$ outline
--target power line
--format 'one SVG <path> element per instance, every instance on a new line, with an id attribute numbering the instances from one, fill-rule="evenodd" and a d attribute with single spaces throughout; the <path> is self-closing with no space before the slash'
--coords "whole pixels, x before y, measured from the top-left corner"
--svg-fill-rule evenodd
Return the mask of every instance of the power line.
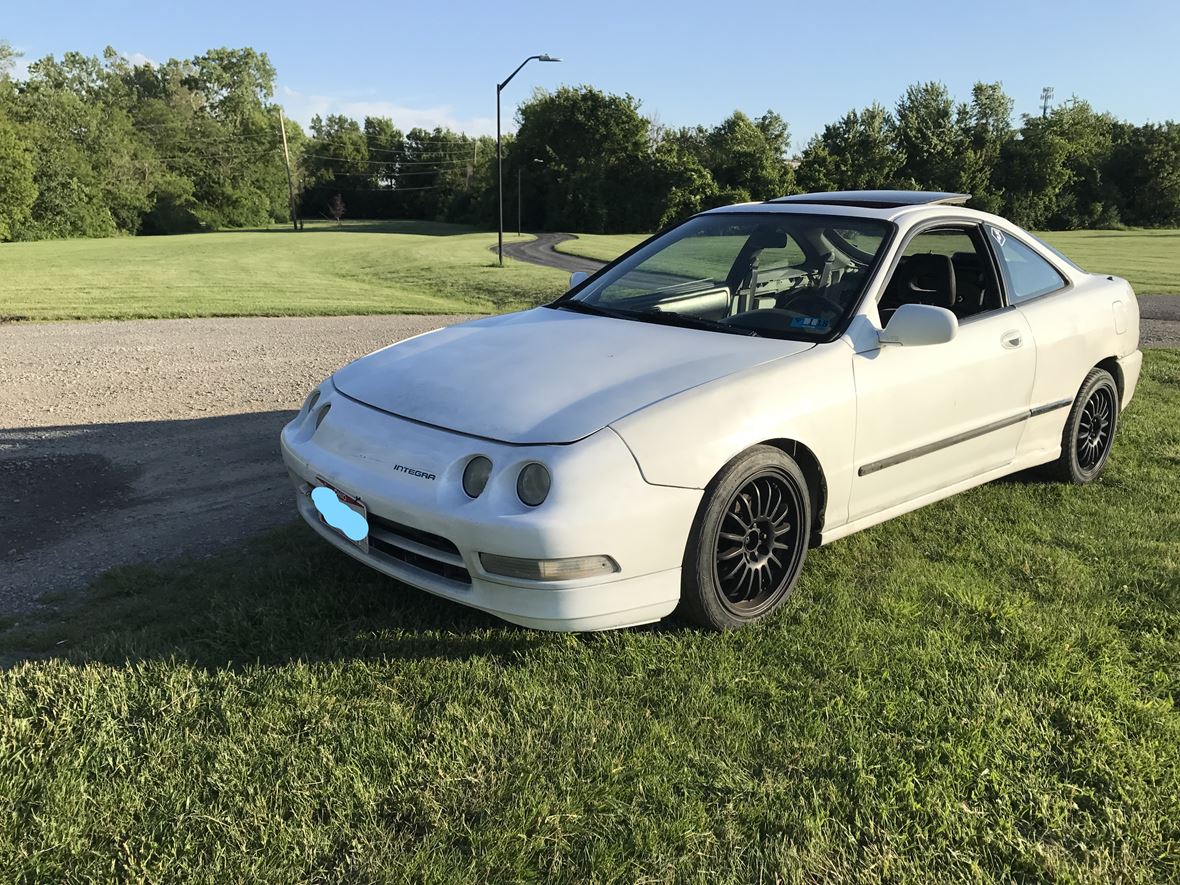
<path id="1" fill-rule="evenodd" d="M 331 160 L 345 164 L 351 163 L 381 166 L 391 166 L 432 165 L 442 167 L 459 168 L 467 166 L 467 161 L 458 159 L 446 159 L 435 161 L 403 162 L 383 160 L 376 160 L 357 158 L 345 158 L 322 154 L 304 153 L 302 157 L 309 158 Z"/>

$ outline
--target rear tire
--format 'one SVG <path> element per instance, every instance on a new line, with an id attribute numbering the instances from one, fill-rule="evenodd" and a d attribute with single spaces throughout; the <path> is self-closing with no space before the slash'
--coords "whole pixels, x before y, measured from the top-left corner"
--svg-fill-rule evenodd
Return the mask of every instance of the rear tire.
<path id="1" fill-rule="evenodd" d="M 1094 481 L 1105 469 L 1119 421 L 1120 400 L 1118 388 L 1111 374 L 1104 369 L 1094 368 L 1088 373 L 1069 413 L 1063 433 L 1061 453 L 1059 459 L 1047 466 L 1047 474 L 1059 481 L 1079 485 Z"/>
<path id="2" fill-rule="evenodd" d="M 700 625 L 717 631 L 735 629 L 763 619 L 780 609 L 794 589 L 803 566 L 810 536 L 812 516 L 806 479 L 795 461 L 776 448 L 759 444 L 731 460 L 708 485 L 690 534 L 683 562 L 681 612 Z"/>

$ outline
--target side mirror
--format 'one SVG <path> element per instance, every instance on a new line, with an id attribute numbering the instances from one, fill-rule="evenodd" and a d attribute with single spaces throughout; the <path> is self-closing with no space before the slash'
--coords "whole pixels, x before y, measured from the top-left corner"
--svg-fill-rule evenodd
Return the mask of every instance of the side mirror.
<path id="1" fill-rule="evenodd" d="M 569 281 L 569 289 L 573 289 L 587 279 L 591 275 L 588 273 L 579 271 L 571 274 Z"/>
<path id="2" fill-rule="evenodd" d="M 943 344 L 951 341 L 957 336 L 958 324 L 955 314 L 946 309 L 930 305 L 916 304 L 903 304 L 893 314 L 886 326 L 878 335 L 880 345 L 921 346 Z"/>

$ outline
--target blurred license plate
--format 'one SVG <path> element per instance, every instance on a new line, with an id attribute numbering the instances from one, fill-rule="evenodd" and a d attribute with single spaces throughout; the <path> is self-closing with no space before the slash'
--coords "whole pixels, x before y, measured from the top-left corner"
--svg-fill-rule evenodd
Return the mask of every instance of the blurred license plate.
<path id="1" fill-rule="evenodd" d="M 309 494 L 322 522 L 367 552 L 368 548 L 368 530 L 367 507 L 360 499 L 340 491 L 318 477 Z"/>

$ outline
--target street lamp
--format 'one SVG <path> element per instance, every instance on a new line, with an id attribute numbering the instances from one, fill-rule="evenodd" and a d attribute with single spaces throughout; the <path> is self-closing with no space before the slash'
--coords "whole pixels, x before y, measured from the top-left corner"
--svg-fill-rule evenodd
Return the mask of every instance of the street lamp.
<path id="1" fill-rule="evenodd" d="M 518 213 L 518 237 L 522 236 L 522 180 L 523 164 L 518 166 L 518 193 L 517 197 Z M 543 159 L 535 158 L 531 161 L 535 164 L 544 164 Z"/>
<path id="2" fill-rule="evenodd" d="M 498 202 L 498 258 L 499 266 L 503 267 L 503 193 L 502 170 L 501 124 L 501 105 L 500 100 L 501 92 L 515 76 L 529 61 L 536 60 L 543 62 L 558 62 L 562 60 L 546 54 L 528 56 L 503 82 L 497 84 L 496 94 L 497 106 L 497 180 Z"/>

